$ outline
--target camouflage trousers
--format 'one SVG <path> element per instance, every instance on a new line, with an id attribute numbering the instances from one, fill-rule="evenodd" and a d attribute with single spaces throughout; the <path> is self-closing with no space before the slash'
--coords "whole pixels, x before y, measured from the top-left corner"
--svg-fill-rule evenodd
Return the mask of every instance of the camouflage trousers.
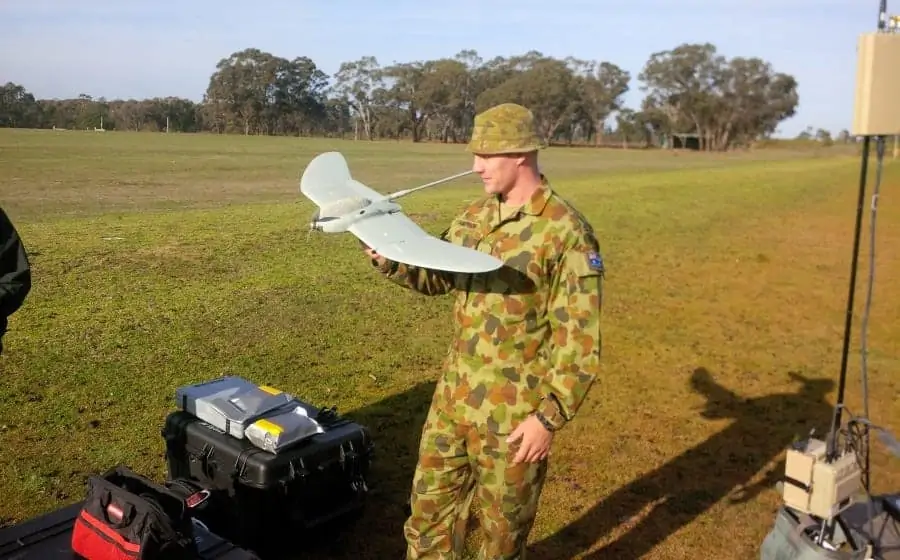
<path id="1" fill-rule="evenodd" d="M 404 533 L 407 543 L 407 560 L 457 560 L 463 558 L 469 514 L 474 504 L 481 525 L 482 543 L 478 558 L 496 560 L 525 559 L 527 539 L 533 525 L 547 470 L 547 462 L 511 464 L 521 442 L 506 443 L 506 435 L 493 434 L 484 427 L 453 421 L 432 407 L 423 427 L 417 467 L 414 474 L 410 502 L 411 514 L 404 525 Z"/>

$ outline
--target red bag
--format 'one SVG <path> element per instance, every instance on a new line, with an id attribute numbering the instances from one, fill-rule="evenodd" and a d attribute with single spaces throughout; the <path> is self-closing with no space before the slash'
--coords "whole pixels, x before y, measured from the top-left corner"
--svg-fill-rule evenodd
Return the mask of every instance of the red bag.
<path id="1" fill-rule="evenodd" d="M 124 466 L 118 466 L 102 476 L 89 477 L 87 497 L 73 528 L 72 550 L 86 560 L 146 560 L 165 559 L 180 560 L 198 557 L 188 502 L 199 504 L 196 495 L 183 499 L 173 491 L 133 472 Z"/>

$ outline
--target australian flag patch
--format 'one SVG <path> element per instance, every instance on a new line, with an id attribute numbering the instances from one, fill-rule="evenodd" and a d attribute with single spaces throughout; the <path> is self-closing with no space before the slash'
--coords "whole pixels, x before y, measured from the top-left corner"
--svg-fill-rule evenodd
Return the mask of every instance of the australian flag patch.
<path id="1" fill-rule="evenodd" d="M 592 251 L 587 254 L 588 262 L 589 267 L 594 270 L 602 272 L 604 271 L 604 265 L 602 257 L 598 252 Z"/>

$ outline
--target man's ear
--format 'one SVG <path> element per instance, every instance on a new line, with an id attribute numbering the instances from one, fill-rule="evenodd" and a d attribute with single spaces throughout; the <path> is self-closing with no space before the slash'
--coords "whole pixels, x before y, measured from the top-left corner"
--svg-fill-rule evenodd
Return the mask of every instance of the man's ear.
<path id="1" fill-rule="evenodd" d="M 532 167 L 536 167 L 537 163 L 537 157 L 535 152 L 527 152 L 527 153 L 516 154 L 516 164 L 518 167 L 527 166 Z"/>

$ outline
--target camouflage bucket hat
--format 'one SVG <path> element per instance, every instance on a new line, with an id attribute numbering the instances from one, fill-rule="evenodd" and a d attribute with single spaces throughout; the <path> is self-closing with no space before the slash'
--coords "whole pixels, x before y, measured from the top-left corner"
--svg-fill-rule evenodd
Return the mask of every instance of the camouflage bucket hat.
<path id="1" fill-rule="evenodd" d="M 467 150 L 473 153 L 486 155 L 530 152 L 538 150 L 544 147 L 537 133 L 532 112 L 523 106 L 512 103 L 504 103 L 488 109 L 477 115 L 474 120 L 472 134 Z"/>

